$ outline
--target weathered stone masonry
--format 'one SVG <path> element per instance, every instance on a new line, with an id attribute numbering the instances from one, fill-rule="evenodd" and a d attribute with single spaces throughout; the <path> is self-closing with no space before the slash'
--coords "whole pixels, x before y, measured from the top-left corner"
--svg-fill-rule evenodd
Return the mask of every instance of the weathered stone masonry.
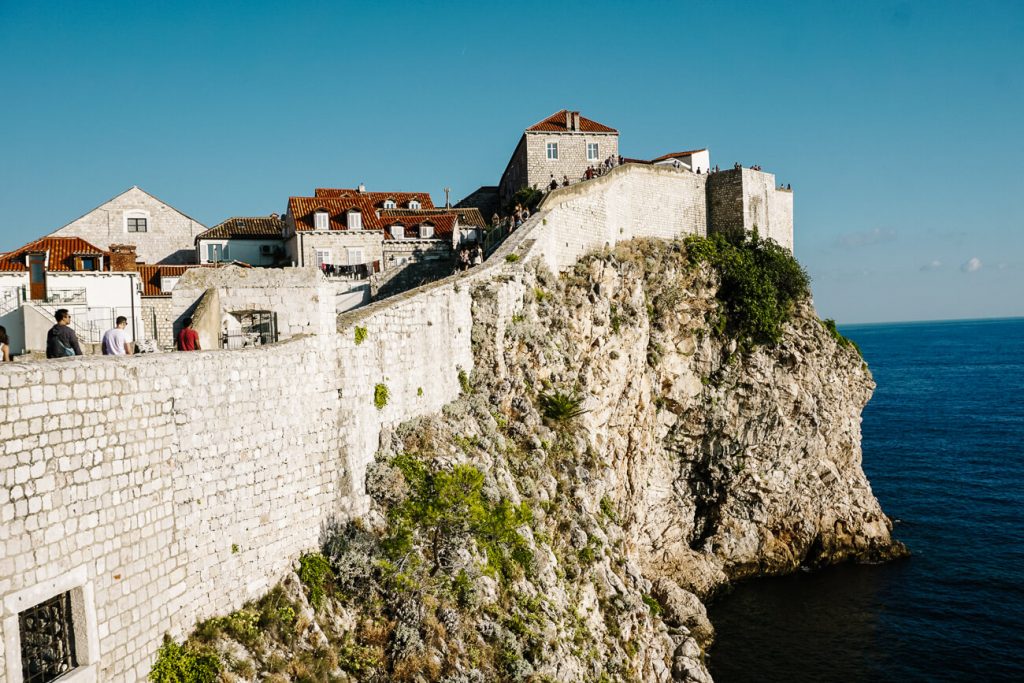
<path id="1" fill-rule="evenodd" d="M 165 631 L 178 639 L 200 619 L 230 611 L 262 593 L 284 573 L 299 554 L 317 545 L 322 526 L 332 518 L 361 514 L 368 506 L 362 478 L 378 447 L 381 428 L 437 411 L 459 395 L 458 370 L 472 371 L 472 289 L 484 281 L 497 289 L 503 320 L 515 314 L 523 296 L 502 282 L 508 254 L 517 253 L 523 261 L 539 255 L 553 270 L 564 270 L 586 251 L 641 236 L 672 237 L 705 232 L 705 176 L 627 164 L 600 179 L 551 193 L 535 216 L 507 240 L 484 266 L 337 317 L 335 333 L 311 334 L 263 348 L 114 358 L 96 357 L 4 364 L 0 369 L 0 620 L 0 682 L 19 682 L 16 613 L 65 590 L 74 590 L 93 617 L 85 638 L 94 644 L 82 670 L 100 681 L 144 680 Z M 388 387 L 389 403 L 379 411 L 372 400 L 377 383 Z M 365 341 L 355 343 L 355 327 L 366 328 Z"/>

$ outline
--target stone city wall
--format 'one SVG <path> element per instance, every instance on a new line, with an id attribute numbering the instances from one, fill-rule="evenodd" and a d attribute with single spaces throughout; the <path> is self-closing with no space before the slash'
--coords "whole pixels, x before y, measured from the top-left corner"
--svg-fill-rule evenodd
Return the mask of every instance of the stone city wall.
<path id="1" fill-rule="evenodd" d="M 199 620 L 232 611 L 272 586 L 301 553 L 317 546 L 323 524 L 368 510 L 363 477 L 378 448 L 382 429 L 440 410 L 460 394 L 459 371 L 472 372 L 473 289 L 486 282 L 500 303 L 498 334 L 522 304 L 523 293 L 500 275 L 521 265 L 505 258 L 515 252 L 524 261 L 537 255 L 557 271 L 568 267 L 584 252 L 638 236 L 673 237 L 704 232 L 703 176 L 649 167 L 623 166 L 600 179 L 552 193 L 525 226 L 513 234 L 483 266 L 329 319 L 331 327 L 275 345 L 248 349 L 8 363 L 0 368 L 0 591 L 2 626 L 0 683 L 20 682 L 18 612 L 67 590 L 81 613 L 83 680 L 144 680 L 165 632 L 179 639 Z"/>

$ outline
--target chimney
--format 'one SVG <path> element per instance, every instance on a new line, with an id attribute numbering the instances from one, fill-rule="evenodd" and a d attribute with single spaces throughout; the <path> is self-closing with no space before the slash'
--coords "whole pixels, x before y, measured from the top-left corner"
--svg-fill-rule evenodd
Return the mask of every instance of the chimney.
<path id="1" fill-rule="evenodd" d="M 572 112 L 572 130 L 576 131 L 580 131 L 580 114 L 577 110 L 577 112 Z"/>
<path id="2" fill-rule="evenodd" d="M 361 194 L 366 192 L 366 188 L 364 184 L 360 183 L 358 186 L 357 191 Z"/>
<path id="3" fill-rule="evenodd" d="M 567 130 L 572 130 L 572 112 L 566 109 L 565 114 L 565 126 Z"/>
<path id="4" fill-rule="evenodd" d="M 275 212 L 273 212 L 270 214 L 270 218 L 274 219 L 278 219 L 279 218 L 279 214 Z"/>
<path id="5" fill-rule="evenodd" d="M 110 267 L 112 271 L 119 272 L 131 272 L 137 270 L 136 263 L 136 246 L 125 244 L 113 244 L 109 246 L 110 254 Z"/>

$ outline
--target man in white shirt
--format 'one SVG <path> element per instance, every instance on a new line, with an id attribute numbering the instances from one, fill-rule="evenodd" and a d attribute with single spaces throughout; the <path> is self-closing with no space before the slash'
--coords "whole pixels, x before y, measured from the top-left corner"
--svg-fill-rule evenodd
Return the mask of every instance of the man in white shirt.
<path id="1" fill-rule="evenodd" d="M 125 329 L 127 326 L 127 318 L 119 315 L 116 319 L 116 326 L 105 332 L 102 338 L 102 351 L 104 355 L 131 355 L 131 350 L 126 336 Z"/>

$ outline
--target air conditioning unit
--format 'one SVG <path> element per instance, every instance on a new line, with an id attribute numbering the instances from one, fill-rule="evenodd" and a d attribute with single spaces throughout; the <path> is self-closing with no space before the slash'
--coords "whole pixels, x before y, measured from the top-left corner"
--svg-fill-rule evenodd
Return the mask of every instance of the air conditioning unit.
<path id="1" fill-rule="evenodd" d="M 260 245 L 260 255 L 271 255 L 273 252 L 273 245 Z"/>

